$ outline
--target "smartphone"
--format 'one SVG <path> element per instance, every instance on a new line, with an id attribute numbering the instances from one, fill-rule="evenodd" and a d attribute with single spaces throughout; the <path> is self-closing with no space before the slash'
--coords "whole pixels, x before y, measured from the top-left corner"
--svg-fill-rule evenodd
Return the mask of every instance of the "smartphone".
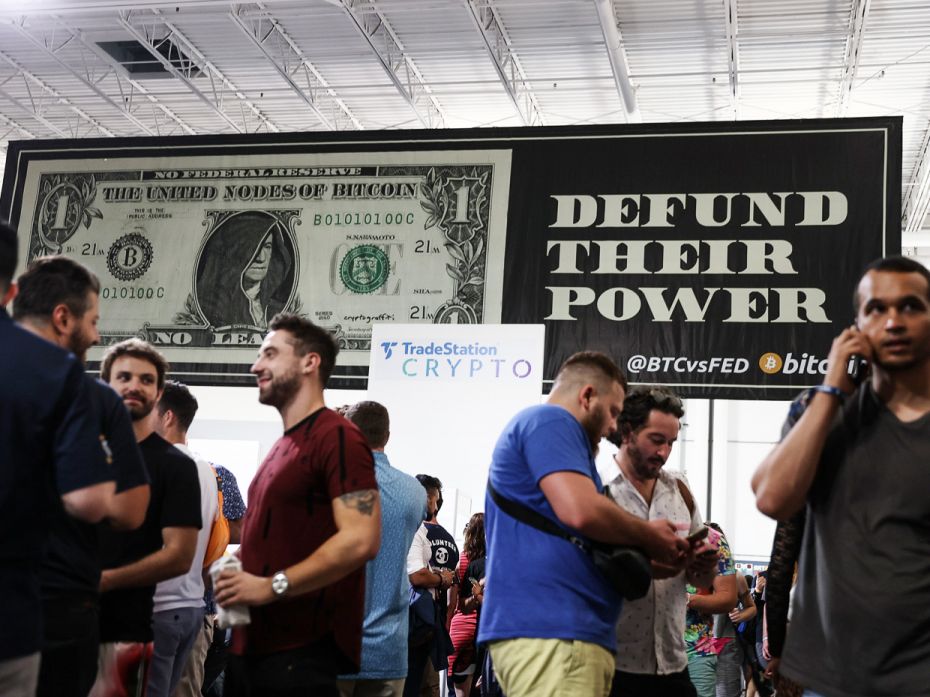
<path id="1" fill-rule="evenodd" d="M 851 381 L 856 385 L 860 385 L 867 375 L 869 368 L 869 361 L 859 354 L 851 354 L 848 359 L 846 369 L 847 374 Z"/>
<path id="2" fill-rule="evenodd" d="M 704 539 L 708 536 L 709 532 L 709 527 L 703 525 L 699 530 L 687 536 L 686 539 L 689 543 L 693 544 Z"/>

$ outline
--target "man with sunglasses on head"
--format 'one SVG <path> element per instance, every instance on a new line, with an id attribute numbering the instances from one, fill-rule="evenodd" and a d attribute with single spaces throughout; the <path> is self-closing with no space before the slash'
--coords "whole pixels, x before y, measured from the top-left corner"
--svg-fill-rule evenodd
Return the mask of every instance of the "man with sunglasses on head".
<path id="1" fill-rule="evenodd" d="M 843 330 L 833 341 L 823 382 L 812 388 L 791 410 L 782 438 L 756 470 L 752 482 L 759 511 L 783 522 L 805 509 L 806 520 L 800 554 L 798 584 L 793 598 L 792 623 L 778 670 L 807 689 L 806 695 L 869 697 L 930 694 L 930 499 L 927 495 L 930 454 L 930 272 L 919 262 L 901 256 L 872 261 L 861 277 L 854 295 L 856 324 Z M 871 363 L 871 378 L 858 386 L 847 371 L 858 355 Z M 798 418 L 797 407 L 807 404 Z"/>
<path id="2" fill-rule="evenodd" d="M 718 558 L 715 552 L 696 556 L 692 554 L 685 569 L 653 562 L 653 587 L 642 599 L 625 602 L 617 626 L 616 670 L 610 697 L 694 697 L 696 692 L 688 673 L 688 661 L 684 638 L 687 604 L 687 584 L 705 588 L 714 584 L 716 593 L 702 597 L 702 601 L 716 602 L 725 612 L 736 602 L 734 577 L 714 576 Z M 656 387 L 640 387 L 632 389 L 625 399 L 617 430 L 607 438 L 620 449 L 614 456 L 616 467 L 608 485 L 610 496 L 625 510 L 643 520 L 666 520 L 674 524 L 683 535 L 697 533 L 703 526 L 701 514 L 686 483 L 664 469 L 678 436 L 684 411 L 682 401 L 671 391 Z"/>

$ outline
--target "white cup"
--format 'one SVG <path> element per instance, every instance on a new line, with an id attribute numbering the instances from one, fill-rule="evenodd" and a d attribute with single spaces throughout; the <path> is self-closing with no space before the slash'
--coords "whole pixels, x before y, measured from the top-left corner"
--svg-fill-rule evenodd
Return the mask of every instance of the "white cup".
<path id="1" fill-rule="evenodd" d="M 223 630 L 231 627 L 248 625 L 250 621 L 249 607 L 245 605 L 237 605 L 225 608 L 217 604 L 217 624 Z M 226 570 L 237 571 L 242 571 L 241 560 L 231 555 L 225 555 L 213 562 L 209 570 L 214 586 L 222 572 Z"/>

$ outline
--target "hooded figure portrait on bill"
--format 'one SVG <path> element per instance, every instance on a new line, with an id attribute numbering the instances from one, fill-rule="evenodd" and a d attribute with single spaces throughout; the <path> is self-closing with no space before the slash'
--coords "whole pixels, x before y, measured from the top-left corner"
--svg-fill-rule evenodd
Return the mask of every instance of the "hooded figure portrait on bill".
<path id="1" fill-rule="evenodd" d="M 264 330 L 273 315 L 285 310 L 293 297 L 296 284 L 296 252 L 293 241 L 281 219 L 269 211 L 245 211 L 234 213 L 221 219 L 212 230 L 201 251 L 196 273 L 195 294 L 200 311 L 209 325 L 217 328 L 231 326 L 246 326 Z"/>

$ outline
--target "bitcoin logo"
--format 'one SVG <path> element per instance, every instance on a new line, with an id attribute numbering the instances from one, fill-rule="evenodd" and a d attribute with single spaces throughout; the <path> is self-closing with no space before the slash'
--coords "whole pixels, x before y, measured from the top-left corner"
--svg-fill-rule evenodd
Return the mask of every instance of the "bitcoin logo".
<path id="1" fill-rule="evenodd" d="M 120 281 L 133 281 L 145 274 L 153 261 L 153 251 L 152 246 L 148 240 L 140 234 L 132 233 L 121 237 L 112 244 L 107 254 L 107 266 L 111 274 Z"/>
<path id="2" fill-rule="evenodd" d="M 783 364 L 783 360 L 781 356 L 772 352 L 767 352 L 760 357 L 759 362 L 759 366 L 762 371 L 767 374 L 774 374 L 780 371 Z"/>

